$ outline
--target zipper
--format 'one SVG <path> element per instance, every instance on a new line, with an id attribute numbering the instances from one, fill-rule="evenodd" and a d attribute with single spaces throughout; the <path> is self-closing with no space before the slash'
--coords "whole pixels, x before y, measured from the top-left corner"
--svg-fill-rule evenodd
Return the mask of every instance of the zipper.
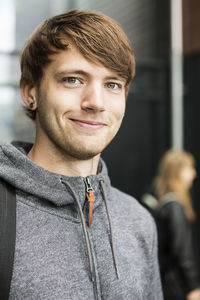
<path id="1" fill-rule="evenodd" d="M 91 226 L 92 222 L 93 210 L 94 202 L 95 198 L 93 189 L 91 184 L 90 181 L 89 177 L 86 177 L 85 180 L 86 193 L 86 197 L 89 203 L 89 209 L 88 222 L 88 226 Z"/>
<path id="2" fill-rule="evenodd" d="M 61 180 L 61 181 L 71 192 L 74 198 L 76 204 L 77 204 L 80 215 L 82 225 L 83 233 L 83 234 L 85 241 L 88 257 L 90 273 L 90 279 L 92 282 L 93 286 L 94 300 L 98 300 L 99 299 L 98 294 L 97 282 L 95 269 L 94 260 L 92 253 L 92 249 L 91 247 L 89 233 L 86 225 L 84 216 L 81 205 L 77 196 L 75 192 L 69 183 L 64 181 L 65 180 Z M 93 191 L 92 187 L 90 183 L 89 178 L 83 180 L 86 186 L 86 192 L 91 190 Z"/>
<path id="3" fill-rule="evenodd" d="M 91 226 L 92 222 L 93 211 L 93 207 L 95 198 L 94 193 L 89 177 L 86 177 L 84 181 L 85 182 L 86 192 L 86 197 L 89 203 L 89 209 L 88 222 L 88 226 Z M 96 275 L 94 269 L 94 262 L 92 257 L 93 268 L 92 275 L 93 288 L 94 296 L 94 300 L 98 300 L 97 284 L 96 279 Z M 89 236 L 88 237 L 89 239 Z"/>

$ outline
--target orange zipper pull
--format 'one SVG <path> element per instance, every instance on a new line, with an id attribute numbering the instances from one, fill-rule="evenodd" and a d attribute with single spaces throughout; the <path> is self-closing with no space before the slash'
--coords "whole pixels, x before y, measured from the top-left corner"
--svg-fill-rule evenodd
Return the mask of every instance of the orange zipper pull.
<path id="1" fill-rule="evenodd" d="M 93 189 L 90 182 L 89 177 L 86 177 L 85 183 L 86 187 L 86 198 L 88 199 L 89 205 L 89 211 L 88 222 L 88 226 L 91 226 L 92 222 L 93 211 L 93 207 L 95 198 L 94 194 Z"/>

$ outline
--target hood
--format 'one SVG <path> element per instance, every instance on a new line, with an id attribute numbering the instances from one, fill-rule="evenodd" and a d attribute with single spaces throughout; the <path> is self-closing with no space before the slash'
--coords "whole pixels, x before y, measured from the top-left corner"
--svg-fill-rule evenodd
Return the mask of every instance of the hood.
<path id="1" fill-rule="evenodd" d="M 27 157 L 27 154 L 33 145 L 32 143 L 18 142 L 13 142 L 0 145 L 0 178 L 2 178 L 16 188 L 24 192 L 50 201 L 58 206 L 74 203 L 73 197 L 70 192 L 67 198 L 66 195 L 66 186 L 61 182 L 63 181 L 68 182 L 80 198 L 79 199 L 80 203 L 83 204 L 85 200 L 85 188 L 84 177 L 79 176 L 75 177 L 67 176 L 50 172 L 34 163 L 32 160 Z M 98 170 L 98 174 L 89 176 L 91 184 L 94 190 L 99 187 L 99 183 L 102 179 L 108 187 L 110 184 L 106 166 L 102 159 L 100 159 Z"/>

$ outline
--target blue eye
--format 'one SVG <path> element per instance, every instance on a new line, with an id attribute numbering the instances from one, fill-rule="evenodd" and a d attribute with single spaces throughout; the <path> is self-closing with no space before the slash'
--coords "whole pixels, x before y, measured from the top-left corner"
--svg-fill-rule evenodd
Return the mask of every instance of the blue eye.
<path id="1" fill-rule="evenodd" d="M 65 81 L 69 83 L 75 84 L 79 82 L 79 80 L 75 77 L 69 77 L 65 78 Z"/>
<path id="2" fill-rule="evenodd" d="M 119 84 L 112 82 L 108 83 L 107 82 L 107 87 L 110 89 L 118 89 L 119 88 Z"/>

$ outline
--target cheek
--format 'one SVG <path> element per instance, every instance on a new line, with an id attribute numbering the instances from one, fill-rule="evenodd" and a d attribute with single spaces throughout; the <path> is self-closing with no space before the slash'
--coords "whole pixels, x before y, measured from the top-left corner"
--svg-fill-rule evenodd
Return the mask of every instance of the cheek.
<path id="1" fill-rule="evenodd" d="M 113 103 L 109 109 L 109 111 L 111 111 L 116 119 L 116 120 L 121 121 L 123 119 L 125 111 L 126 103 L 124 98 L 124 101 L 119 101 L 113 102 Z"/>
<path id="2" fill-rule="evenodd" d="M 48 99 L 49 109 L 53 110 L 54 112 L 61 113 L 61 114 L 73 109 L 75 107 L 76 107 L 78 100 L 77 102 L 77 97 L 72 93 L 66 93 L 65 91 L 61 91 L 57 90 L 59 91 L 55 91 L 50 94 L 49 93 Z"/>

